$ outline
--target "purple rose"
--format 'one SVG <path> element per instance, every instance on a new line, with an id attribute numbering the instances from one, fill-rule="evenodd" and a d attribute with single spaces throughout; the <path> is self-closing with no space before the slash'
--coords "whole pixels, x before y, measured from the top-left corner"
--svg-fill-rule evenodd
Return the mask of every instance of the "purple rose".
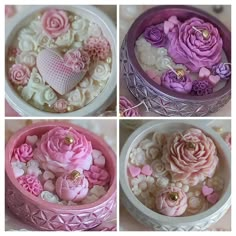
<path id="1" fill-rule="evenodd" d="M 213 73 L 213 74 L 218 75 L 219 75 L 221 79 L 223 79 L 228 80 L 230 75 L 231 75 L 231 68 L 230 64 L 225 63 L 221 63 L 212 67 Z"/>
<path id="2" fill-rule="evenodd" d="M 177 92 L 186 94 L 191 92 L 192 87 L 192 82 L 191 78 L 187 75 L 185 74 L 184 76 L 180 77 L 175 74 L 172 70 L 168 70 L 162 75 L 161 80 L 161 85 L 171 90 L 173 90 Z"/>
<path id="3" fill-rule="evenodd" d="M 205 80 L 194 80 L 192 84 L 192 88 L 191 95 L 200 96 L 201 96 L 213 93 L 213 88 L 211 84 L 210 85 L 209 81 Z"/>
<path id="4" fill-rule="evenodd" d="M 157 47 L 165 47 L 167 43 L 167 37 L 164 32 L 164 29 L 163 24 L 158 24 L 160 25 L 151 26 L 147 27 L 144 32 L 144 37 L 152 46 Z"/>
<path id="5" fill-rule="evenodd" d="M 222 49 L 223 42 L 218 31 L 218 29 L 211 24 L 200 19 L 194 17 L 175 27 L 172 31 L 168 33 L 168 37 L 170 41 L 168 48 L 168 53 L 176 63 L 184 64 L 189 69 L 194 72 L 198 72 L 201 67 L 205 67 L 210 68 L 221 61 Z"/>
<path id="6" fill-rule="evenodd" d="M 126 117 L 130 117 L 139 116 L 139 112 L 138 112 L 137 108 L 133 108 L 135 105 L 125 97 L 124 96 L 120 96 L 120 100 L 119 102 L 120 108 L 120 112 L 122 116 Z"/>

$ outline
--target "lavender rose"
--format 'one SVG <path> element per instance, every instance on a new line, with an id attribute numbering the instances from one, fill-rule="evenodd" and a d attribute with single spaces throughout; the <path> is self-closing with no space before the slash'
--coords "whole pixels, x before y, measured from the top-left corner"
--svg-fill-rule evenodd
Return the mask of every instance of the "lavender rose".
<path id="1" fill-rule="evenodd" d="M 184 76 L 180 77 L 175 74 L 172 70 L 168 70 L 162 75 L 161 80 L 161 85 L 171 90 L 173 90 L 177 92 L 186 94 L 191 92 L 192 87 L 192 82 L 191 78 L 187 75 L 185 74 Z"/>
<path id="2" fill-rule="evenodd" d="M 213 72 L 215 75 L 219 75 L 221 79 L 223 79 L 228 80 L 230 75 L 231 75 L 231 68 L 230 64 L 225 63 L 221 63 L 212 67 Z"/>
<path id="3" fill-rule="evenodd" d="M 210 68 L 214 65 L 219 63 L 221 60 L 223 42 L 218 31 L 218 29 L 211 24 L 201 19 L 194 17 L 175 27 L 172 31 L 168 33 L 168 38 L 170 41 L 168 48 L 168 52 L 172 59 L 177 63 L 185 64 L 191 71 L 196 72 L 202 67 Z"/>
<path id="4" fill-rule="evenodd" d="M 167 43 L 167 37 L 164 32 L 164 29 L 163 24 L 158 24 L 160 25 L 151 26 L 147 27 L 144 32 L 144 38 L 155 47 L 165 47 Z"/>

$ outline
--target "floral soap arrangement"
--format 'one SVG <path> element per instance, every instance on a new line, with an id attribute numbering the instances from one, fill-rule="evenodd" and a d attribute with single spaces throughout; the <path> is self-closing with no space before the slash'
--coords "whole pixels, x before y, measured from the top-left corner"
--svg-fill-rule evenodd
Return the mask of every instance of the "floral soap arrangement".
<path id="1" fill-rule="evenodd" d="M 47 112 L 56 113 L 62 113 L 75 111 L 82 108 L 88 104 L 101 93 L 110 77 L 112 60 L 112 56 L 110 44 L 104 35 L 99 25 L 83 16 L 67 11 L 55 9 L 48 9 L 34 17 L 32 21 L 17 32 L 16 39 L 12 43 L 8 50 L 8 78 L 16 92 L 28 103 L 36 108 Z"/>
<path id="2" fill-rule="evenodd" d="M 25 142 L 20 145 L 13 150 L 11 161 L 11 165 L 15 176 L 19 184 L 27 191 L 33 195 L 46 201 L 57 204 L 68 205 L 80 205 L 94 202 L 106 194 L 110 183 L 110 175 L 106 165 L 106 159 L 101 151 L 94 149 L 92 144 L 84 135 L 72 128 L 68 128 L 56 127 L 43 134 L 41 137 L 35 135 L 26 137 Z"/>
<path id="3" fill-rule="evenodd" d="M 201 96 L 213 93 L 224 87 L 231 74 L 231 63 L 227 61 L 223 49 L 223 41 L 217 27 L 210 23 L 199 18 L 195 17 L 186 20 L 182 22 L 175 16 L 171 16 L 169 19 L 159 24 L 146 27 L 142 35 L 137 39 L 135 48 L 136 56 L 141 66 L 146 73 L 155 83 L 168 89 L 183 94 L 190 94 L 194 96 Z"/>
<path id="4" fill-rule="evenodd" d="M 188 216 L 197 214 L 208 209 L 220 199 L 224 188 L 224 179 L 219 167 L 222 161 L 218 155 L 217 148 L 213 140 L 205 134 L 202 130 L 194 128 L 190 128 L 182 132 L 172 133 L 162 133 L 156 132 L 148 134 L 136 147 L 133 147 L 129 155 L 128 164 L 128 176 L 130 187 L 133 193 L 145 206 L 158 213 L 168 216 Z"/>

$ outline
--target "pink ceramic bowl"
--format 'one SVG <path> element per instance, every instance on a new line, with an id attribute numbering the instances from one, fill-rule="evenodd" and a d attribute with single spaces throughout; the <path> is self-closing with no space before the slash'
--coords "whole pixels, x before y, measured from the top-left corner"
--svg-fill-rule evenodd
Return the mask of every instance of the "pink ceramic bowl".
<path id="1" fill-rule="evenodd" d="M 110 147 L 98 136 L 83 128 L 69 123 L 59 122 L 45 122 L 43 123 L 38 123 L 25 127 L 14 134 L 10 139 L 6 147 L 5 168 L 6 166 L 6 202 L 11 211 L 18 217 L 28 224 L 35 226 L 37 229 L 55 231 L 63 230 L 67 231 L 82 230 L 87 230 L 95 227 L 99 225 L 111 215 L 112 211 L 116 204 L 116 158 L 114 153 Z M 22 188 L 15 177 L 11 166 L 10 161 L 12 155 L 13 149 L 23 143 L 27 135 L 36 135 L 40 136 L 51 129 L 58 126 L 69 128 L 71 127 L 84 134 L 89 141 L 91 141 L 93 148 L 100 150 L 106 158 L 106 165 L 111 177 L 110 187 L 105 195 L 94 203 L 75 206 L 66 206 L 47 202 L 39 198 L 34 196 Z"/>

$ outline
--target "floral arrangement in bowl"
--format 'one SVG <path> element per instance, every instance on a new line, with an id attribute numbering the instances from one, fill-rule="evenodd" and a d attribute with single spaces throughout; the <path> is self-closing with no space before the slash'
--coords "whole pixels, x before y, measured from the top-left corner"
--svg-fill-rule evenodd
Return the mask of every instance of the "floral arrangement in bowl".
<path id="1" fill-rule="evenodd" d="M 13 88 L 19 96 L 32 106 L 40 110 L 53 113 L 60 113 L 73 112 L 86 106 L 98 96 L 103 90 L 111 75 L 112 55 L 110 43 L 103 33 L 99 25 L 94 21 L 82 15 L 76 14 L 68 10 L 54 9 L 45 9 L 17 32 L 15 38 L 8 48 L 8 60 L 7 64 L 8 78 Z"/>

